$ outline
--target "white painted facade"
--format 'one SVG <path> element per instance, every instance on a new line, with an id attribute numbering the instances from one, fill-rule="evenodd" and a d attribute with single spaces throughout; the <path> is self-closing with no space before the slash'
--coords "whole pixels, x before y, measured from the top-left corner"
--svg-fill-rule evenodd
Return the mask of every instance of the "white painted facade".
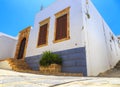
<path id="1" fill-rule="evenodd" d="M 34 28 L 35 29 L 32 29 L 30 33 L 28 45 L 27 50 L 26 57 L 42 54 L 45 51 L 49 51 L 49 50 L 53 52 L 60 51 L 68 49 L 76 48 L 81 47 L 86 47 L 86 51 L 87 71 L 88 76 L 93 76 L 97 75 L 101 72 L 103 72 L 111 68 L 113 68 L 120 58 L 120 48 L 118 45 L 118 39 L 112 32 L 93 5 L 90 0 L 89 1 L 87 5 L 87 0 L 64 0 L 55 0 L 57 1 L 47 8 L 46 8 L 37 14 L 35 19 Z M 55 14 L 68 7 L 70 7 L 70 39 L 62 42 L 57 43 L 53 43 L 54 37 L 54 32 L 55 18 Z M 40 27 L 39 22 L 40 22 L 50 17 L 50 21 L 48 41 L 48 45 L 43 47 L 37 48 L 37 44 L 39 28 Z M 86 16 L 87 11 L 90 17 L 89 19 L 87 15 Z M 112 38 L 113 36 L 113 40 Z"/>
<path id="2" fill-rule="evenodd" d="M 86 8 L 87 9 L 90 16 L 90 19 L 88 19 L 86 15 L 83 13 L 84 17 L 83 18 L 85 29 L 86 50 L 87 54 L 86 53 L 87 57 L 87 70 L 89 76 L 94 75 L 92 76 L 99 74 L 101 72 L 103 72 L 111 68 L 113 68 L 118 61 L 119 59 L 120 61 L 120 47 L 118 45 L 118 38 L 116 37 L 108 26 L 102 18 L 96 9 L 90 1 L 89 0 L 88 6 L 85 2 L 85 0 L 81 0 L 84 2 L 82 4 L 83 8 L 82 8 L 83 10 L 84 11 L 82 12 L 86 12 Z M 112 41 L 112 36 L 115 39 L 113 40 Z"/>
<path id="3" fill-rule="evenodd" d="M 95 8 L 93 4 L 92 4 L 90 0 L 55 0 L 57 1 L 47 8 L 44 9 L 37 14 L 35 18 L 35 21 L 33 29 L 31 29 L 29 37 L 27 49 L 26 53 L 26 57 L 29 57 L 42 54 L 45 51 L 50 51 L 55 52 L 67 50 L 76 48 L 85 47 L 86 53 L 86 60 L 87 76 L 95 76 L 99 74 L 101 72 L 103 72 L 109 69 L 114 67 L 116 63 L 120 60 L 120 40 L 117 39 L 119 38 L 115 36 L 109 27 L 102 18 L 99 13 Z M 70 7 L 69 15 L 70 35 L 70 39 L 60 42 L 55 43 L 53 42 L 54 38 L 55 22 L 55 14 L 67 8 Z M 1 47 L 0 54 L 0 59 L 2 58 L 6 58 L 10 57 L 13 58 L 14 56 L 16 47 L 17 39 L 4 34 L 0 34 L 0 49 Z M 39 32 L 40 24 L 38 23 L 48 18 L 50 18 L 48 33 L 48 44 L 47 46 L 39 47 L 38 49 L 37 45 Z"/>
<path id="4" fill-rule="evenodd" d="M 60 0 L 56 0 L 56 2 L 47 8 L 46 8 L 36 15 L 34 27 L 34 29 L 32 29 L 30 33 L 28 45 L 26 57 L 29 56 L 38 55 L 42 53 L 43 53 L 43 51 L 49 50 L 53 52 L 68 49 L 80 47 L 84 47 L 85 46 L 84 42 L 85 42 L 83 38 L 84 38 L 84 30 L 82 30 L 83 23 L 82 19 L 83 20 L 82 14 L 81 3 L 79 0 L 73 1 L 75 0 L 68 0 L 70 1 L 65 0 L 65 1 Z M 55 14 L 64 9 L 68 7 L 70 7 L 70 39 L 62 42 L 57 43 L 53 43 L 54 37 L 54 32 L 55 18 Z M 37 48 L 37 44 L 39 29 L 40 26 L 39 23 L 40 22 L 44 20 L 50 17 L 50 21 L 48 41 L 48 45 L 43 47 Z"/>
<path id="5" fill-rule="evenodd" d="M 0 61 L 1 59 L 10 58 L 14 58 L 15 51 L 17 42 L 17 38 L 11 36 L 1 33 L 0 34 Z"/>

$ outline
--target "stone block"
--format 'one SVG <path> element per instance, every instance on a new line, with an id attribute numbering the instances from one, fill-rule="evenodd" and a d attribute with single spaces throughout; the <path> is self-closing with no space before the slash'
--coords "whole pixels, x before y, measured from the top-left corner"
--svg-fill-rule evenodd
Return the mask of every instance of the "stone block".
<path id="1" fill-rule="evenodd" d="M 40 72 L 45 73 L 57 73 L 61 72 L 61 66 L 57 64 L 52 64 L 49 66 L 45 66 L 47 67 L 41 66 L 40 66 L 39 70 L 40 68 Z"/>

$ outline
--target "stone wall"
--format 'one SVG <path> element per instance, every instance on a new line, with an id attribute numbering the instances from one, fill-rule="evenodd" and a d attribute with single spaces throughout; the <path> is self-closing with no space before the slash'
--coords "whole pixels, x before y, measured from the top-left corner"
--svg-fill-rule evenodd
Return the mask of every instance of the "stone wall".
<path id="1" fill-rule="evenodd" d="M 16 45 L 16 50 L 14 58 L 18 59 L 17 58 L 19 53 L 20 46 L 23 39 L 26 38 L 26 42 L 24 51 L 23 58 L 20 59 L 24 59 L 24 58 L 26 54 L 26 50 L 28 42 L 29 36 L 30 31 L 31 27 L 28 27 L 23 30 L 19 32 L 19 36 L 17 46 Z"/>
<path id="2" fill-rule="evenodd" d="M 77 48 L 61 51 L 57 52 L 53 52 L 60 55 L 61 55 L 62 59 L 63 57 L 62 72 L 71 73 L 83 73 L 84 76 L 87 76 L 87 70 L 86 66 L 87 68 L 86 61 L 86 56 L 85 47 L 79 47 L 81 48 Z M 26 61 L 33 70 L 39 70 L 39 63 L 41 56 L 42 55 L 36 55 L 34 56 L 26 57 L 25 59 Z"/>
<path id="3" fill-rule="evenodd" d="M 52 64 L 48 66 L 40 66 L 39 68 L 40 72 L 45 73 L 60 73 L 61 71 L 61 65 L 56 64 Z"/>

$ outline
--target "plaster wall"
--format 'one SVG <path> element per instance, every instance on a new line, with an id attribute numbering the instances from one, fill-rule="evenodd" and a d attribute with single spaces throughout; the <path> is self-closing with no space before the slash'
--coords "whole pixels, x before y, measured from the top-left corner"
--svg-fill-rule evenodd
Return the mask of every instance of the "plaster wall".
<path id="1" fill-rule="evenodd" d="M 118 40 L 111 30 L 102 18 L 99 13 L 91 2 L 89 0 L 88 5 L 85 0 L 82 0 L 83 3 L 82 4 L 84 19 L 83 20 L 85 28 L 85 32 L 86 46 L 87 69 L 88 76 L 93 76 L 97 75 L 101 72 L 103 72 L 115 66 L 115 65 L 118 61 L 119 59 L 120 61 L 120 57 L 118 53 L 118 52 L 120 49 L 118 46 Z M 86 16 L 87 12 L 89 14 L 90 18 L 88 18 L 87 14 Z M 114 39 L 113 41 L 111 37 L 115 38 Z"/>
<path id="2" fill-rule="evenodd" d="M 38 58 L 39 54 L 40 55 L 45 51 L 59 52 L 61 51 L 68 50 L 76 48 L 85 47 L 86 60 L 87 64 L 85 64 L 87 67 L 87 71 L 86 75 L 91 76 L 95 76 L 99 74 L 101 72 L 103 72 L 111 68 L 113 68 L 120 58 L 120 53 L 119 55 L 120 49 L 120 48 L 118 45 L 118 40 L 111 30 L 102 18 L 99 13 L 94 6 L 90 1 L 91 0 L 79 0 L 73 1 L 75 0 L 69 0 L 69 2 L 66 0 L 64 2 L 61 0 L 57 0 L 57 1 L 47 8 L 46 8 L 37 14 L 35 20 L 34 27 L 31 31 L 30 34 L 30 38 L 29 38 L 27 51 L 26 58 L 27 58 L 29 62 L 31 60 L 28 58 L 33 58 L 35 57 L 34 56 L 38 55 L 37 57 L 34 58 L 39 59 Z M 54 43 L 53 42 L 54 38 L 55 18 L 55 14 L 68 7 L 70 7 L 70 31 L 70 39 L 62 42 Z M 43 21 L 44 20 L 48 18 L 50 18 L 49 30 L 48 39 L 48 45 L 46 46 L 37 48 L 37 44 L 39 28 L 40 27 L 39 22 Z"/>
<path id="3" fill-rule="evenodd" d="M 13 58 L 15 53 L 16 43 L 17 45 L 17 39 L 15 39 L 2 35 L 0 37 L 0 59 L 9 58 Z"/>
<path id="4" fill-rule="evenodd" d="M 49 51 L 49 50 L 53 52 L 60 51 L 61 51 L 74 48 L 83 47 L 85 46 L 84 41 L 84 30 L 82 28 L 83 23 L 82 22 L 82 15 L 81 2 L 79 0 L 73 1 L 75 0 L 68 0 L 70 1 L 64 0 L 64 2 L 61 0 L 57 0 L 57 1 L 47 8 L 46 8 L 37 14 L 35 20 L 34 27 L 35 28 L 31 30 L 30 35 L 30 39 L 29 37 L 27 52 L 26 57 L 37 55 L 39 55 L 45 51 Z M 53 43 L 54 38 L 55 18 L 55 14 L 61 11 L 66 8 L 69 7 L 70 7 L 70 16 L 69 20 L 70 24 L 70 39 L 68 40 L 56 43 Z M 48 38 L 48 45 L 46 46 L 41 47 L 37 48 L 37 44 L 39 28 L 40 27 L 39 22 L 43 21 L 44 20 L 50 17 L 49 31 Z"/>

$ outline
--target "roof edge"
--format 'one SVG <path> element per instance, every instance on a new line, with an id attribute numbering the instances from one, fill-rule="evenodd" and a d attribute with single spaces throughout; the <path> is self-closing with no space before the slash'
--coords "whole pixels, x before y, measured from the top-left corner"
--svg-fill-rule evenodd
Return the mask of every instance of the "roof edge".
<path id="1" fill-rule="evenodd" d="M 0 36 L 4 36 L 15 40 L 18 40 L 18 37 L 14 37 L 1 32 L 0 31 Z"/>

